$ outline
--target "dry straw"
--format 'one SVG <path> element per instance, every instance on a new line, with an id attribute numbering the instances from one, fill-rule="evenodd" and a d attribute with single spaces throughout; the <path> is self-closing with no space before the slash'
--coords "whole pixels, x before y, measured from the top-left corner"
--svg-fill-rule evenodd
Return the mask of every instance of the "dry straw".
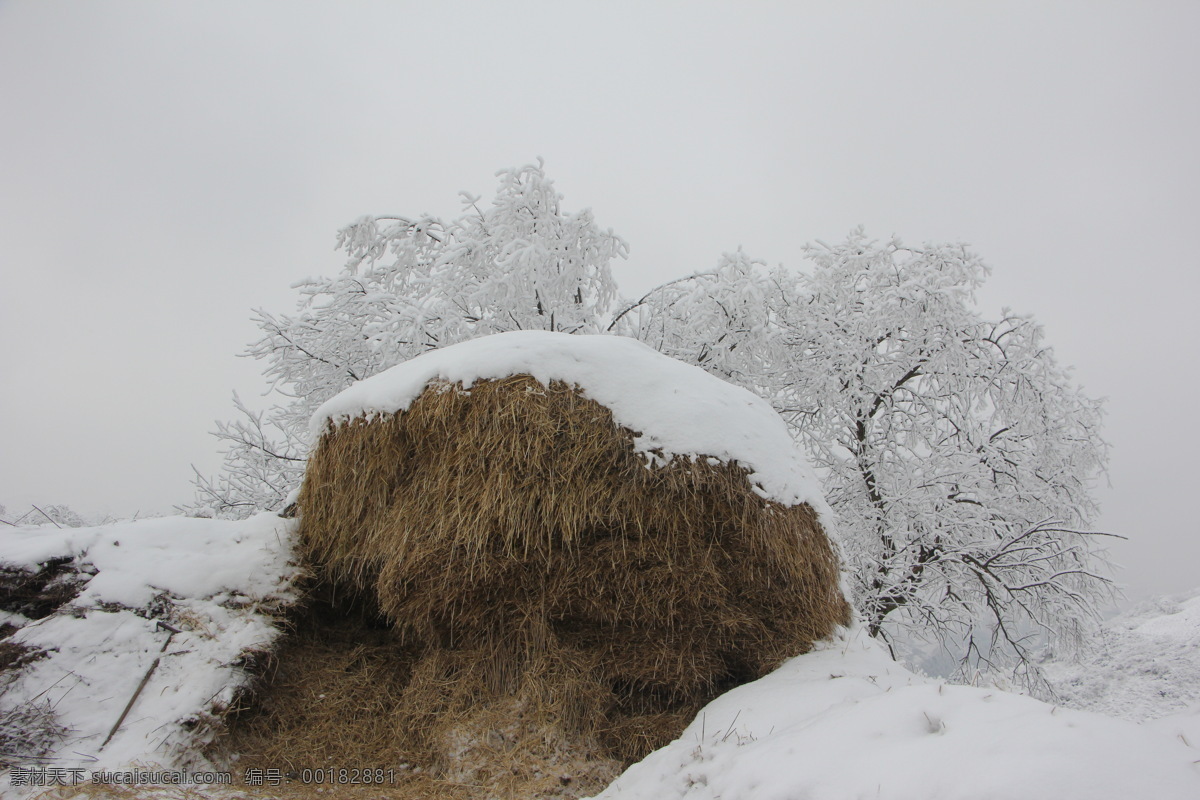
<path id="1" fill-rule="evenodd" d="M 675 738 L 703 704 L 734 685 L 759 677 L 848 621 L 849 608 L 838 587 L 838 559 L 809 506 L 786 507 L 756 495 L 740 464 L 678 457 L 653 468 L 633 448 L 633 433 L 616 425 L 609 411 L 570 386 L 518 376 L 471 386 L 432 384 L 406 411 L 329 427 L 310 458 L 300 498 L 302 551 L 323 587 L 379 612 L 390 626 L 391 678 L 365 678 L 386 696 L 341 720 L 348 736 L 357 718 L 369 715 L 385 726 L 394 760 L 412 761 L 463 784 L 532 792 L 538 780 L 565 787 L 592 766 L 592 784 L 612 777 L 618 767 Z M 311 670 L 327 670 L 330 664 L 313 654 Z"/>

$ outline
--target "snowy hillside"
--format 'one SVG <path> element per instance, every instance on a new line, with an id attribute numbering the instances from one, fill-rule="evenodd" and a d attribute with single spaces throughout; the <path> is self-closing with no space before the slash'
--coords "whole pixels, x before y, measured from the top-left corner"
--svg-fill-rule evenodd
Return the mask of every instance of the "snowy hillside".
<path id="1" fill-rule="evenodd" d="M 3 659 L 0 663 L 0 761 L 5 766 L 30 764 L 91 771 L 134 764 L 205 768 L 199 753 L 250 676 L 243 667 L 272 648 L 281 611 L 294 599 L 292 585 L 297 569 L 289 562 L 291 523 L 269 513 L 240 522 L 172 517 L 86 528 L 24 528 L 0 532 L 0 598 L 3 602 Z"/>
<path id="2" fill-rule="evenodd" d="M 1059 707 L 999 691 L 944 684 L 910 674 L 863 634 L 845 632 L 816 651 L 790 660 L 773 674 L 724 694 L 706 707 L 678 740 L 636 764 L 599 796 L 607 800 L 725 800 L 775 798 L 928 800 L 935 798 L 1173 799 L 1200 798 L 1200 732 L 1187 727 L 1199 717 L 1175 717 L 1147 725 Z M 86 582 L 64 609 L 35 620 L 10 610 L 4 621 L 17 628 L 2 644 L 27 648 L 31 657 L 1 672 L 0 717 L 14 724 L 32 709 L 48 709 L 40 757 L 22 760 L 9 751 L 6 764 L 104 769 L 133 764 L 212 769 L 200 755 L 221 710 L 245 684 L 247 659 L 272 647 L 278 635 L 276 616 L 289 600 L 291 523 L 267 514 L 242 522 L 172 518 L 83 529 L 0 531 L 0 563 L 10 590 L 14 574 Z M 1139 663 L 1149 665 L 1166 643 L 1194 636 L 1197 604 L 1193 596 L 1159 614 L 1127 619 L 1129 641 L 1156 642 Z M 109 743 L 104 740 L 160 652 L 161 662 Z M 1182 665 L 1160 684 L 1192 692 Z M 1138 661 L 1133 643 L 1110 657 Z M 9 747 L 29 730 L 7 728 Z M 171 637 L 154 623 L 160 619 L 181 630 Z M 210 786 L 206 796 L 236 796 Z M 254 796 L 273 796 L 266 786 Z M 148 785 L 140 796 L 157 795 Z"/>
<path id="3" fill-rule="evenodd" d="M 1200 588 L 1185 595 L 1159 598 L 1144 602 L 1106 622 L 1076 661 L 1050 661 L 1043 666 L 1063 704 L 1138 721 L 1149 720 L 1190 712 L 1200 718 Z"/>
<path id="4" fill-rule="evenodd" d="M 818 651 L 792 659 L 766 678 L 730 691 L 709 705 L 676 742 L 654 753 L 616 780 L 597 800 L 722 800 L 775 798 L 917 800 L 984 798 L 1053 798 L 1063 800 L 1200 798 L 1200 750 L 1168 732 L 1092 713 L 1068 710 L 1006 692 L 951 685 L 918 677 L 891 660 L 879 645 L 860 632 L 849 633 Z"/>

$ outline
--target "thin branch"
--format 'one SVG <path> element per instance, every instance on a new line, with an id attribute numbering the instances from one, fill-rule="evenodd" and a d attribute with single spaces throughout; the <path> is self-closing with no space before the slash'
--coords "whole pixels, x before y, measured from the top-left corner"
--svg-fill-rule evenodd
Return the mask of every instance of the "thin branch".
<path id="1" fill-rule="evenodd" d="M 61 530 L 62 526 L 39 507 L 31 504 L 33 508 L 43 515 L 43 516 L 58 528 Z"/>

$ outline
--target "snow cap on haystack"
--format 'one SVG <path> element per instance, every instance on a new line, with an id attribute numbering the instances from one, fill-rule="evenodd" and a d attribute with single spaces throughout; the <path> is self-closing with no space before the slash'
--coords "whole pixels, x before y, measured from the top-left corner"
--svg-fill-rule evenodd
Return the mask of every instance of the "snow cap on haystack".
<path id="1" fill-rule="evenodd" d="M 310 567 L 325 582 L 367 599 L 419 653 L 405 695 L 407 729 L 427 738 L 435 761 L 438 741 L 463 741 L 465 729 L 501 724 L 488 714 L 518 704 L 536 742 L 549 724 L 596 757 L 630 761 L 674 738 L 700 706 L 728 687 L 759 677 L 850 621 L 835 548 L 819 521 L 822 503 L 814 478 L 777 414 L 762 399 L 627 338 L 513 331 L 433 351 L 355 385 L 323 405 L 313 420 L 317 440 L 299 497 L 301 548 Z"/>
<path id="2" fill-rule="evenodd" d="M 726 462 L 737 462 L 748 470 L 753 489 L 762 496 L 787 506 L 808 503 L 827 521 L 827 509 L 813 471 L 791 439 L 784 422 L 765 400 L 750 392 L 658 352 L 636 340 L 617 336 L 580 336 L 544 331 L 516 331 L 493 335 L 434 350 L 353 385 L 322 405 L 313 416 L 310 428 L 315 438 L 325 431 L 328 424 L 404 411 L 431 384 L 460 384 L 467 390 L 477 381 L 528 374 L 547 387 L 554 380 L 577 386 L 583 395 L 610 410 L 617 425 L 634 432 L 634 449 L 654 462 L 661 458 L 706 456 Z"/>

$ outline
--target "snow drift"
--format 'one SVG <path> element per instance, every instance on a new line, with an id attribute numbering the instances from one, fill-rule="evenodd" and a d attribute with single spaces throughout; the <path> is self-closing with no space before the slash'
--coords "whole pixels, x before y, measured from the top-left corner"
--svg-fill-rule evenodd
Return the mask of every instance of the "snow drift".
<path id="1" fill-rule="evenodd" d="M 595 800 L 783 800 L 788 797 L 815 800 L 1014 800 L 1018 798 L 1054 798 L 1058 800 L 1190 800 L 1200 796 L 1200 750 L 1175 736 L 1096 714 L 1065 709 L 1002 691 L 946 684 L 914 675 L 890 659 L 878 644 L 860 631 L 846 631 L 808 654 L 792 659 L 769 676 L 726 693 L 704 708 L 679 739 L 630 768 Z"/>

